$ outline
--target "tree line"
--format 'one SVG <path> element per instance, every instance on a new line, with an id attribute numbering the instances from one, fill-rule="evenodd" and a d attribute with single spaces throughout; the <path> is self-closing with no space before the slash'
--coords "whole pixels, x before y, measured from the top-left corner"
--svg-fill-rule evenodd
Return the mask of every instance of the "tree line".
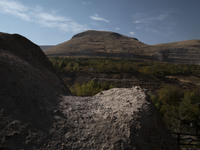
<path id="1" fill-rule="evenodd" d="M 164 75 L 196 75 L 200 76 L 200 66 L 198 65 L 175 64 L 171 63 L 157 62 L 136 62 L 132 60 L 122 59 L 101 58 L 61 58 L 57 57 L 59 58 L 49 58 L 49 59 L 55 68 L 61 71 L 68 72 L 73 72 L 84 71 L 88 70 L 89 71 L 93 71 L 101 73 L 107 73 L 112 72 L 114 73 L 119 72 L 123 72 L 130 73 L 136 71 L 146 74 L 157 75 L 155 76 Z"/>

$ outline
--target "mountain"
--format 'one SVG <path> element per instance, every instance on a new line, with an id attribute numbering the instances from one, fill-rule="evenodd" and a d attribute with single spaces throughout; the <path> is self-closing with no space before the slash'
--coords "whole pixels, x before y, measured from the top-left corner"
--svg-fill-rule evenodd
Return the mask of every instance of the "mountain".
<path id="1" fill-rule="evenodd" d="M 45 52 L 47 56 L 63 56 L 70 57 L 68 56 L 81 57 L 108 57 L 123 58 L 127 58 L 137 60 L 154 60 L 168 62 L 179 63 L 200 64 L 200 40 L 192 40 L 176 42 L 163 44 L 152 45 L 148 45 L 143 43 L 139 41 L 135 38 L 125 36 L 117 33 L 104 31 L 98 31 L 90 30 L 78 34 L 73 36 L 71 40 L 67 41 L 49 49 Z"/>
<path id="2" fill-rule="evenodd" d="M 160 44 L 151 46 L 148 48 L 146 49 L 150 49 L 152 51 L 156 52 L 153 57 L 160 61 L 176 63 L 192 64 L 196 64 L 200 65 L 200 40 L 185 40 L 187 41 L 171 42 L 173 43 Z"/>
<path id="3" fill-rule="evenodd" d="M 13 149 L 30 149 L 30 147 L 33 147 L 38 144 L 39 145 L 48 139 L 46 133 L 51 126 L 54 119 L 50 114 L 53 110 L 58 104 L 58 100 L 61 95 L 65 95 L 70 94 L 69 92 L 63 83 L 56 75 L 54 69 L 48 59 L 39 47 L 24 37 L 20 35 L 16 34 L 12 34 L 0 33 L 0 102 L 0 149 L 6 148 Z"/>
<path id="4" fill-rule="evenodd" d="M 52 45 L 41 45 L 39 46 L 43 52 L 44 51 L 45 51 L 56 46 Z"/>
<path id="5" fill-rule="evenodd" d="M 134 38 L 131 38 L 117 33 L 100 31 L 94 31 L 90 30 L 90 31 L 83 32 L 76 35 L 72 37 L 72 39 L 68 41 L 58 45 L 52 48 L 45 52 L 47 56 L 94 56 L 115 57 L 129 57 L 128 53 L 132 53 L 132 52 L 136 53 L 140 53 L 142 51 L 141 46 L 146 45 Z"/>

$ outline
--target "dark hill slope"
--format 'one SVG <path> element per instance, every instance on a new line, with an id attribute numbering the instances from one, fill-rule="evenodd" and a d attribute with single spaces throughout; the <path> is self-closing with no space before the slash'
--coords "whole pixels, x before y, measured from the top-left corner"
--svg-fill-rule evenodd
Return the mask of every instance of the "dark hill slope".
<path id="1" fill-rule="evenodd" d="M 4 147 L 8 147 L 11 149 L 19 149 L 23 147 L 24 149 L 28 149 L 33 146 L 42 144 L 44 141 L 48 139 L 46 133 L 51 125 L 53 118 L 51 118 L 50 114 L 56 106 L 58 102 L 58 96 L 60 95 L 69 93 L 62 82 L 55 74 L 52 66 L 45 55 L 38 46 L 34 44 L 27 39 L 21 36 L 16 34 L 10 35 L 11 34 L 0 33 L 0 149 Z"/>
<path id="2" fill-rule="evenodd" d="M 134 38 L 129 37 L 116 33 L 112 32 L 98 31 L 93 31 L 91 30 L 80 33 L 76 35 L 70 40 L 66 42 L 60 44 L 46 51 L 47 56 L 70 56 L 83 57 L 81 56 L 88 57 L 108 57 L 127 58 L 137 60 L 156 60 L 168 62 L 179 63 L 200 64 L 200 40 L 192 40 L 176 42 L 164 44 L 152 45 L 148 45 L 141 42 Z"/>

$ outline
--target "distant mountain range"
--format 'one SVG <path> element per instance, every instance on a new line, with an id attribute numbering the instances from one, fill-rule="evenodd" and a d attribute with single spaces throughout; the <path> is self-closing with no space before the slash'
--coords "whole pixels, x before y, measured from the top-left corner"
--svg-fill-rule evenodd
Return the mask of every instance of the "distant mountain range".
<path id="1" fill-rule="evenodd" d="M 44 51 L 49 50 L 51 48 L 55 47 L 55 45 L 40 45 L 40 48 Z"/>
<path id="2" fill-rule="evenodd" d="M 134 38 L 122 35 L 118 33 L 103 31 L 98 31 L 90 30 L 74 35 L 70 40 L 60 44 L 56 46 L 41 46 L 47 56 L 51 56 L 53 57 L 57 56 L 74 57 L 104 57 L 125 58 L 137 60 L 141 61 L 146 60 L 155 60 L 160 61 L 177 63 L 194 64 L 200 64 L 200 40 L 190 40 L 170 43 L 153 45 L 148 45 Z"/>

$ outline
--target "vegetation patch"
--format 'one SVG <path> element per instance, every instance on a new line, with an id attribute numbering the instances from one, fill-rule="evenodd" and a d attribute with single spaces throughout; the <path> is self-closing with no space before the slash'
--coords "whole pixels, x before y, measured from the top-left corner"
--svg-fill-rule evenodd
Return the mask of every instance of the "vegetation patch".
<path id="1" fill-rule="evenodd" d="M 91 96 L 95 95 L 100 92 L 106 90 L 110 89 L 114 87 L 112 84 L 104 83 L 97 82 L 93 80 L 89 81 L 88 83 L 84 84 L 81 85 L 77 83 L 71 87 L 70 86 L 70 90 L 72 93 L 73 94 L 77 96 Z"/>
<path id="2" fill-rule="evenodd" d="M 200 123 L 200 89 L 198 88 L 193 90 L 189 89 L 183 89 L 177 86 L 171 85 L 168 84 L 161 87 L 161 88 L 154 92 L 154 94 L 150 93 L 150 95 L 151 99 L 161 114 L 163 119 L 170 130 L 172 132 L 195 132 L 195 128 L 191 128 L 191 125 L 196 127 L 197 124 Z"/>
<path id="3" fill-rule="evenodd" d="M 136 62 L 132 60 L 125 59 L 121 59 L 101 58 L 72 58 L 54 57 L 49 58 L 49 59 L 52 63 L 54 67 L 60 71 L 67 71 L 74 72 L 88 70 L 97 72 L 102 73 L 107 73 L 111 72 L 115 73 L 120 72 L 120 73 L 125 72 L 130 73 L 136 71 L 146 74 L 160 76 L 160 75 L 164 76 L 171 75 L 196 75 L 200 76 L 200 66 L 198 65 L 175 64 L 171 63 L 157 62 Z"/>

